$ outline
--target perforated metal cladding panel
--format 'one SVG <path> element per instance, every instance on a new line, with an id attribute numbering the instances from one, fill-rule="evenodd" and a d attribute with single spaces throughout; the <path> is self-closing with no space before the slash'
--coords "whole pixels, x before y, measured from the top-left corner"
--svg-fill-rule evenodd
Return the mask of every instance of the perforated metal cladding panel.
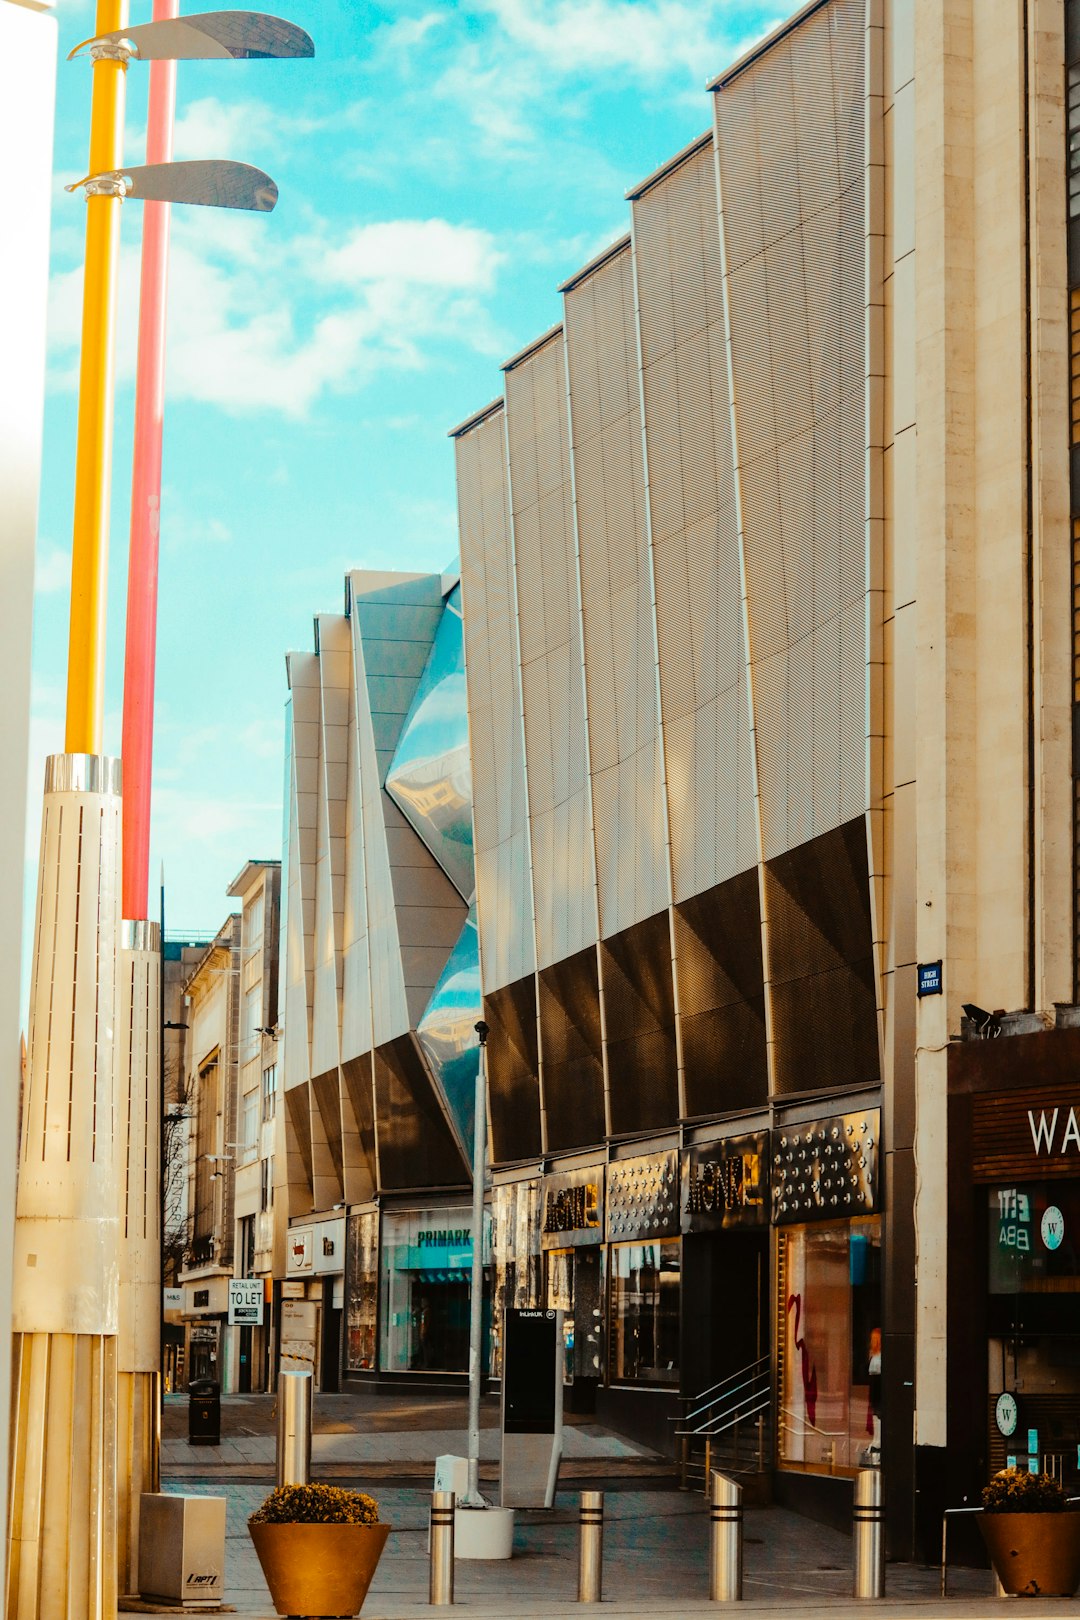
<path id="1" fill-rule="evenodd" d="M 473 779 L 473 814 L 482 970 L 485 989 L 498 989 L 535 970 L 520 704 L 520 678 L 516 646 L 514 581 L 510 543 L 504 415 L 501 410 L 455 440 L 470 739 Z"/>
<path id="2" fill-rule="evenodd" d="M 572 521 L 563 339 L 561 333 L 506 374 L 506 412 L 520 632 L 521 672 L 531 843 L 537 962 L 540 968 L 572 955 L 595 940 L 594 867 L 589 819 L 580 632 Z"/>
<path id="3" fill-rule="evenodd" d="M 601 936 L 613 935 L 661 910 L 669 900 L 646 520 L 632 261 L 629 246 L 566 294 L 565 323 L 580 569 L 594 830 Z"/>
<path id="4" fill-rule="evenodd" d="M 461 1185 L 469 1178 L 466 1165 L 449 1125 L 433 1093 L 431 1081 L 415 1041 L 411 1032 L 374 1050 L 374 1085 L 380 1185 L 384 1190 Z"/>
<path id="5" fill-rule="evenodd" d="M 350 1107 L 369 1171 L 374 1179 L 375 1170 L 374 1116 L 372 1062 L 371 1052 L 366 1052 L 362 1056 L 344 1059 L 341 1067 L 348 1107 Z"/>
<path id="6" fill-rule="evenodd" d="M 533 975 L 486 995 L 483 1014 L 490 1031 L 487 1049 L 487 1073 L 494 1162 L 498 1163 L 537 1157 L 541 1151 L 541 1134 L 537 1036 L 536 983 Z"/>
<path id="7" fill-rule="evenodd" d="M 747 68 L 715 97 L 750 638 L 763 847 L 768 859 L 846 822 L 867 809 L 866 471 L 865 356 L 864 0 L 832 0 Z"/>
<path id="8" fill-rule="evenodd" d="M 712 149 L 708 146 L 685 161 L 634 202 L 634 248 L 637 270 L 651 528 L 675 901 L 694 895 L 756 864 L 758 854 L 749 723 L 739 546 L 732 449 L 716 191 Z"/>
<path id="9" fill-rule="evenodd" d="M 597 957 L 594 946 L 539 971 L 540 1038 L 543 1057 L 543 1090 L 547 1127 L 547 1147 L 551 1152 L 590 1145 L 603 1140 L 605 1129 Z"/>
<path id="10" fill-rule="evenodd" d="M 601 942 L 601 958 L 605 1001 L 611 1128 L 614 1134 L 663 1129 L 677 1119 L 679 1111 L 675 1033 L 675 1011 L 671 961 L 671 941 L 668 914 L 665 910 Z"/>
<path id="11" fill-rule="evenodd" d="M 768 1079 L 758 873 L 755 869 L 682 903 L 675 908 L 675 933 L 687 1117 L 708 1115 L 762 1105 L 767 1101 Z"/>
<path id="12" fill-rule="evenodd" d="M 774 1085 L 779 1094 L 878 1083 L 880 1074 L 865 819 L 859 818 L 767 863 L 765 873 L 767 915 L 769 922 L 770 994 L 772 1018 Z"/>

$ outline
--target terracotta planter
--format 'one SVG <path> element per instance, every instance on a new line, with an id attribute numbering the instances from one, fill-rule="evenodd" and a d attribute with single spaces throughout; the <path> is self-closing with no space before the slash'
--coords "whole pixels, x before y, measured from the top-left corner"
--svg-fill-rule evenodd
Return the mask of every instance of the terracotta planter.
<path id="1" fill-rule="evenodd" d="M 1006 1592 L 1013 1596 L 1072 1596 L 1080 1583 L 1080 1513 L 1066 1511 L 1043 1513 L 982 1512 L 977 1520 L 996 1572 Z"/>
<path id="2" fill-rule="evenodd" d="M 323 1524 L 315 1523 L 273 1524 L 249 1524 L 249 1531 L 277 1612 L 282 1615 L 313 1617 L 352 1617 L 360 1611 L 390 1531 L 390 1525 Z"/>

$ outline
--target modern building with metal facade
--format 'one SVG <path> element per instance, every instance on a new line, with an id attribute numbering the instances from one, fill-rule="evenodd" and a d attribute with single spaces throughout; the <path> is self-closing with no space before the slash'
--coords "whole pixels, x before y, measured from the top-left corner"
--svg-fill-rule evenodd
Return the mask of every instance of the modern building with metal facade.
<path id="1" fill-rule="evenodd" d="M 776 1457 L 796 1475 L 847 1476 L 880 1441 L 867 1396 L 871 1334 L 881 1336 L 879 1147 L 891 921 L 884 881 L 882 450 L 882 171 L 867 130 L 880 111 L 882 58 L 862 0 L 815 6 L 714 86 L 714 127 L 630 193 L 631 233 L 563 284 L 563 323 L 506 363 L 504 397 L 455 430 L 474 780 L 478 913 L 490 1063 L 493 1152 L 502 1186 L 539 1183 L 545 1296 L 573 1321 L 573 1384 L 608 1419 L 670 1449 L 680 1402 L 776 1356 Z M 795 1348 L 809 1332 L 822 1337 L 815 1394 Z M 823 1131 L 838 1174 L 802 1173 Z"/>
<path id="2" fill-rule="evenodd" d="M 1003 1448 L 992 1415 L 996 1393 L 1025 1371 L 1053 1408 L 1037 1448 L 1043 1461 L 1068 1455 L 1069 1414 L 1053 1405 L 1062 1354 L 1010 1336 L 1001 1323 L 1028 1284 L 1002 1283 L 985 1198 L 1012 1195 L 1019 1168 L 996 1159 L 983 1122 L 996 1086 L 1024 1087 L 1025 1046 L 1007 1043 L 981 1068 L 970 1036 L 1042 1030 L 1038 1073 L 1065 1076 L 1075 968 L 1071 728 L 1073 611 L 1068 562 L 1065 34 L 1062 7 L 815 0 L 714 81 L 711 129 L 629 193 L 630 233 L 562 284 L 562 322 L 505 364 L 503 395 L 455 428 L 472 757 L 478 921 L 490 1075 L 495 1237 L 514 1227 L 522 1300 L 565 1309 L 573 1398 L 641 1437 L 669 1447 L 681 1406 L 733 1374 L 768 1392 L 775 1494 L 812 1512 L 846 1520 L 854 1469 L 885 1459 L 891 1548 L 932 1547 L 943 1505 L 968 1498 Z M 984 1028 L 963 1006 L 1010 1009 Z"/>
<path id="3" fill-rule="evenodd" d="M 322 1388 L 344 1375 L 455 1377 L 467 1372 L 470 1246 L 468 1199 L 477 1050 L 473 1028 L 481 1009 L 473 888 L 471 797 L 460 590 L 457 573 L 431 576 L 354 572 L 347 577 L 345 614 L 318 616 L 314 652 L 288 656 L 287 877 L 284 928 L 284 1121 L 289 1221 L 283 1277 L 282 1364 L 303 1359 L 312 1344 Z M 326 1325 L 344 1323 L 342 1354 Z"/>
<path id="4" fill-rule="evenodd" d="M 318 1262 L 320 1223 L 346 1216 L 346 1367 L 358 1375 L 452 1374 L 466 1251 L 468 1037 L 481 1003 L 488 1026 L 493 1326 L 504 1303 L 564 1309 L 568 1401 L 670 1451 L 683 1407 L 729 1378 L 754 1390 L 748 1428 L 780 1499 L 848 1523 L 852 1472 L 882 1461 L 891 1552 L 935 1551 L 943 1507 L 964 1501 L 1011 1454 L 998 1397 L 1012 1396 L 1029 1457 L 1080 1485 L 1070 1323 L 1080 1278 L 1070 1231 L 1080 1218 L 1080 1095 L 1076 1095 L 1076 503 L 1075 214 L 1080 5 L 969 0 L 814 0 L 712 84 L 710 129 L 629 193 L 629 233 L 562 284 L 562 321 L 506 363 L 501 396 L 456 427 L 461 580 L 351 575 L 345 615 L 319 618 L 315 653 L 292 656 L 285 1060 L 290 1218 Z M 398 754 L 450 607 L 465 614 L 446 760 Z M 470 761 L 475 881 L 420 808 L 458 804 Z M 464 1078 L 454 1086 L 423 1030 L 460 950 L 447 1042 Z M 327 1298 L 323 1282 L 295 1280 L 297 1307 Z"/>

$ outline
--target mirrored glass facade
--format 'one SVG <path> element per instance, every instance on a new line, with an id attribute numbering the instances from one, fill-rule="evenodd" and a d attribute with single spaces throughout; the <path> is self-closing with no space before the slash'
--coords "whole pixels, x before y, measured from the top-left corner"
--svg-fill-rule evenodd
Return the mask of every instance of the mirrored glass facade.
<path id="1" fill-rule="evenodd" d="M 472 786 L 467 715 L 460 585 L 456 585 L 447 597 L 429 658 L 399 737 L 384 784 L 388 792 L 466 900 L 471 897 L 474 885 L 472 814 Z"/>

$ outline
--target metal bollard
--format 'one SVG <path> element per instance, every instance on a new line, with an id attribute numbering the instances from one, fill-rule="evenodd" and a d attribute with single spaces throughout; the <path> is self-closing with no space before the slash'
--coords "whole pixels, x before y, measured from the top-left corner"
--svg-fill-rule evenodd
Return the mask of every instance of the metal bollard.
<path id="1" fill-rule="evenodd" d="M 884 1562 L 883 1481 L 881 1468 L 859 1469 L 855 1483 L 853 1515 L 853 1552 L 854 1570 L 853 1593 L 855 1598 L 866 1600 L 882 1599 L 884 1595 L 885 1577 Z"/>
<path id="2" fill-rule="evenodd" d="M 454 1604 L 454 1536 L 456 1499 L 453 1491 L 434 1491 L 431 1498 L 430 1541 L 429 1605 L 445 1606 Z"/>
<path id="3" fill-rule="evenodd" d="M 278 1415 L 276 1473 L 276 1484 L 306 1484 L 310 1481 L 312 1414 L 312 1375 L 310 1371 L 286 1371 L 279 1374 L 277 1398 Z"/>
<path id="4" fill-rule="evenodd" d="M 740 1601 L 742 1597 L 743 1529 L 742 1487 L 724 1474 L 714 1471 L 711 1476 L 710 1506 L 710 1600 L 714 1602 Z"/>
<path id="5" fill-rule="evenodd" d="M 582 1491 L 580 1501 L 579 1574 L 578 1602 L 602 1602 L 603 1522 L 604 1493 L 599 1491 Z"/>

